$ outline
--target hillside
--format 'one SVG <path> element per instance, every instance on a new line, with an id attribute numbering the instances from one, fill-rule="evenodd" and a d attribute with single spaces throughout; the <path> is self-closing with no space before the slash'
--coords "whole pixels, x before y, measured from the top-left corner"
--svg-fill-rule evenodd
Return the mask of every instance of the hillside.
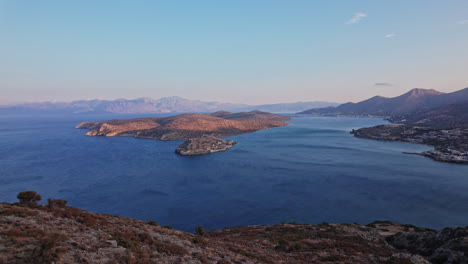
<path id="1" fill-rule="evenodd" d="M 451 93 L 442 93 L 432 89 L 414 89 L 400 96 L 389 98 L 378 96 L 356 103 L 348 103 L 333 107 L 311 109 L 306 111 L 300 112 L 300 114 L 336 115 L 378 116 L 396 116 L 411 115 L 424 112 L 436 108 L 465 101 L 468 101 L 468 88 Z"/>
<path id="2" fill-rule="evenodd" d="M 400 117 L 393 118 L 392 121 L 406 124 L 416 126 L 420 126 L 438 128 L 449 128 L 464 127 L 468 127 L 468 100 L 463 102 L 444 106 L 420 113 L 412 115 Z"/>
<path id="3" fill-rule="evenodd" d="M 8 106 L 0 106 L 0 113 L 7 113 L 11 114 L 24 113 L 29 113 L 62 114 L 66 113 L 81 114 L 91 114 L 114 113 L 122 114 L 137 113 L 165 113 L 176 112 L 180 113 L 189 112 L 195 112 L 199 113 L 223 110 L 236 111 L 249 111 L 256 110 L 275 112 L 287 112 L 292 113 L 312 108 L 331 106 L 336 106 L 336 103 L 322 102 L 308 102 L 286 103 L 262 105 L 233 104 L 229 103 L 213 102 L 207 102 L 196 100 L 191 100 L 175 96 L 157 99 L 142 98 L 131 100 L 124 99 L 110 100 L 84 100 L 69 102 L 44 102 L 20 104 Z"/>
<path id="4" fill-rule="evenodd" d="M 408 264 L 439 263 L 465 263 L 468 259 L 465 253 L 468 249 L 468 228 L 448 228 L 438 231 L 388 222 L 376 222 L 366 226 L 355 224 L 330 224 L 310 225 L 290 223 L 286 224 L 251 226 L 243 226 L 211 231 L 206 231 L 201 227 L 197 228 L 196 235 L 175 230 L 167 226 L 160 226 L 154 221 L 144 222 L 133 219 L 111 215 L 91 213 L 77 208 L 67 206 L 64 200 L 49 200 L 46 206 L 37 205 L 38 197 L 33 191 L 20 193 L 21 202 L 14 204 L 0 203 L 0 263 L 130 263 L 211 263 L 215 264 L 244 263 L 362 263 Z"/>
<path id="5" fill-rule="evenodd" d="M 255 131 L 277 127 L 286 126 L 285 122 L 291 118 L 283 116 L 259 111 L 255 111 L 238 113 L 231 113 L 226 111 L 222 111 L 211 114 L 182 114 L 169 117 L 141 118 L 126 120 L 119 119 L 100 122 L 85 122 L 80 124 L 75 128 L 90 129 L 86 136 L 130 136 L 142 138 L 149 138 L 163 140 L 178 140 L 201 137 L 203 135 L 210 135 L 216 137 L 224 137 L 250 133 Z"/>

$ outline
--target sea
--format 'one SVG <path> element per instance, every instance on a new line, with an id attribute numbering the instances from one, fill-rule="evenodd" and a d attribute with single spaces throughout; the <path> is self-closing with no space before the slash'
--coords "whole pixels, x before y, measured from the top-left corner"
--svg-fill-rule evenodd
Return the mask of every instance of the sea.
<path id="1" fill-rule="evenodd" d="M 468 166 L 437 162 L 423 156 L 403 154 L 402 152 L 419 152 L 432 149 L 424 145 L 377 141 L 355 138 L 349 132 L 353 129 L 388 123 L 384 120 L 376 118 L 358 118 L 295 116 L 287 126 L 231 137 L 239 143 L 227 152 L 191 157 L 178 156 L 174 151 L 181 141 L 162 141 L 124 137 L 87 137 L 84 130 L 74 128 L 79 122 L 167 115 L 39 115 L 0 115 L 0 201 L 15 202 L 17 193 L 26 190 L 36 190 L 43 198 L 64 199 L 72 206 L 98 213 L 114 214 L 147 221 L 153 220 L 160 224 L 191 232 L 199 225 L 212 229 L 245 225 L 277 224 L 287 222 L 314 224 L 323 223 L 356 223 L 365 224 L 378 220 L 385 220 L 438 229 L 448 227 L 468 225 Z"/>

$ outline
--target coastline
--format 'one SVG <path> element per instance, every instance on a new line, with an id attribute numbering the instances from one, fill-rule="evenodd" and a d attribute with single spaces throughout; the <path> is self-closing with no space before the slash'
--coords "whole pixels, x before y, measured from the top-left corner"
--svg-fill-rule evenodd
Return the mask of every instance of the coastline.
<path id="1" fill-rule="evenodd" d="M 419 155 L 430 158 L 435 161 L 459 164 L 468 164 L 468 150 L 467 145 L 468 129 L 457 128 L 451 129 L 439 129 L 422 127 L 410 126 L 398 124 L 391 124 L 389 125 L 381 125 L 356 129 L 349 132 L 355 136 L 355 137 L 388 142 L 398 142 L 414 144 L 420 144 L 433 147 L 433 149 L 419 153 L 403 152 L 405 154 Z"/>
<path id="2" fill-rule="evenodd" d="M 371 127 L 363 127 L 351 130 L 349 133 L 358 138 L 387 142 L 396 142 L 422 145 L 431 147 L 434 149 L 421 152 L 402 152 L 402 154 L 418 155 L 426 157 L 438 162 L 442 162 L 456 164 L 468 164 L 468 128 L 453 128 L 447 129 L 412 126 L 396 122 L 401 119 L 395 119 L 389 116 L 357 115 L 334 115 L 312 114 L 303 114 L 297 113 L 296 117 L 327 117 L 368 118 L 379 118 L 390 123 Z M 438 133 L 442 135 L 442 140 L 437 139 L 434 135 L 428 136 L 421 138 L 416 135 L 412 138 L 412 134 L 418 134 L 409 130 L 424 130 L 429 134 Z M 396 128 L 404 128 L 401 134 L 394 134 L 386 133 Z M 455 134 L 455 137 L 449 138 L 443 138 L 444 134 Z M 387 132 L 377 131 L 381 128 L 388 128 Z M 449 141 L 452 139 L 455 143 Z"/>

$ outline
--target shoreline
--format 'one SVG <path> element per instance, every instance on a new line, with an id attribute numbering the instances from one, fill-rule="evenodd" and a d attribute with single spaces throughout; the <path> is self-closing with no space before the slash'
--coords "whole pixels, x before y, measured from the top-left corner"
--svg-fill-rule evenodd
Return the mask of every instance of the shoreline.
<path id="1" fill-rule="evenodd" d="M 441 129 L 418 127 L 396 124 L 392 124 L 388 125 L 381 125 L 356 129 L 349 132 L 358 138 L 361 138 L 386 142 L 397 142 L 423 145 L 433 147 L 433 149 L 418 153 L 412 152 L 403 152 L 403 154 L 420 155 L 431 159 L 435 161 L 457 164 L 468 164 L 468 150 L 466 144 L 466 138 L 468 134 L 468 129 L 457 128 L 451 129 Z"/>

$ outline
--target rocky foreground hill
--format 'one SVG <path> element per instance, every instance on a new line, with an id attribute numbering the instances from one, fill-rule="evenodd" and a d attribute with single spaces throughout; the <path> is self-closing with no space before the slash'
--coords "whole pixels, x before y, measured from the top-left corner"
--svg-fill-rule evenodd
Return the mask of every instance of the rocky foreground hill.
<path id="1" fill-rule="evenodd" d="M 49 199 L 47 205 L 37 205 L 40 198 L 35 192 L 28 191 L 19 194 L 20 203 L 0 203 L 0 263 L 143 263 L 211 263 L 215 264 L 244 263 L 381 263 L 389 264 L 456 263 L 468 263 L 468 227 L 448 228 L 439 231 L 388 222 L 376 222 L 366 226 L 355 224 L 329 224 L 309 225 L 292 223 L 272 225 L 243 226 L 211 231 L 206 231 L 199 226 L 194 234 L 174 230 L 168 226 L 160 226 L 154 221 L 146 222 L 118 216 L 93 213 L 66 205 L 66 201 Z"/>

